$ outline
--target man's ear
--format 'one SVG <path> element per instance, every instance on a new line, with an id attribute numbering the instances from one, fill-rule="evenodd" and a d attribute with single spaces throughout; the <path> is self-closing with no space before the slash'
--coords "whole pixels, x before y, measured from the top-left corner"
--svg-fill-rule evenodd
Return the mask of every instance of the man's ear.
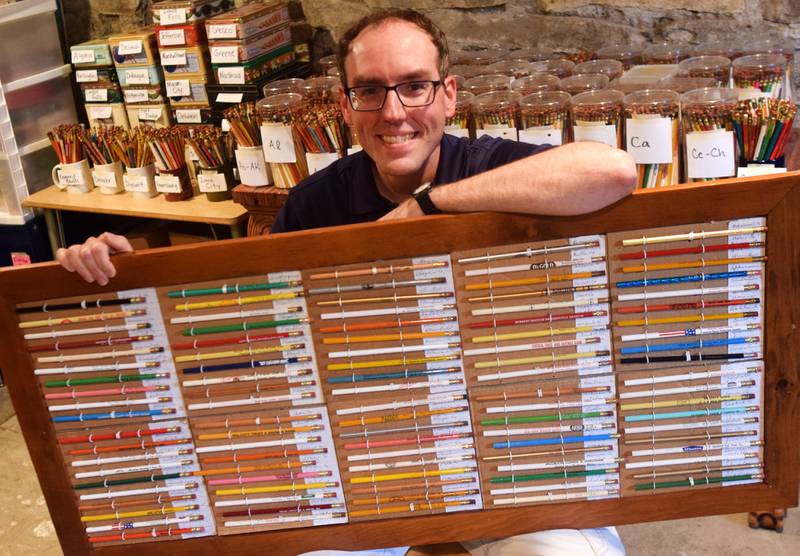
<path id="1" fill-rule="evenodd" d="M 449 76 L 444 79 L 443 86 L 446 108 L 446 117 L 451 117 L 455 114 L 457 86 L 454 77 Z"/>
<path id="2" fill-rule="evenodd" d="M 341 84 L 338 89 L 339 96 L 339 100 L 340 108 L 344 118 L 345 122 L 349 125 L 351 124 L 351 107 L 343 86 Z"/>

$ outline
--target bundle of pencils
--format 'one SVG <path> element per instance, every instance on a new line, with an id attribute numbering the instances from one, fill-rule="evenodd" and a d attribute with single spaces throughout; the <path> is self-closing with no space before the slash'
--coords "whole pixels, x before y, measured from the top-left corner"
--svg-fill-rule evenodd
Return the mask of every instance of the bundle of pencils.
<path id="1" fill-rule="evenodd" d="M 313 104 L 308 106 L 308 111 L 299 114 L 299 119 L 295 122 L 294 127 L 302 142 L 306 152 L 313 153 L 335 153 L 344 154 L 347 146 L 346 139 L 346 128 L 341 111 L 336 104 Z"/>
<path id="2" fill-rule="evenodd" d="M 739 105 L 732 113 L 733 125 L 739 149 L 741 162 L 772 163 L 781 158 L 797 111 L 797 105 L 790 101 L 764 97 L 740 101 Z"/>
<path id="3" fill-rule="evenodd" d="M 666 186 L 676 184 L 680 182 L 679 169 L 679 95 L 671 91 L 652 90 L 632 93 L 625 100 L 625 118 L 634 120 L 643 119 L 665 118 L 670 120 L 670 136 L 661 138 L 665 143 L 668 139 L 671 144 L 672 160 L 668 163 L 637 163 L 637 170 L 638 174 L 637 187 L 642 188 L 650 188 Z"/>
<path id="4" fill-rule="evenodd" d="M 735 87 L 741 89 L 750 89 L 766 93 L 772 98 L 780 98 L 787 64 L 784 56 L 780 54 L 756 54 L 737 58 L 733 63 L 733 76 Z"/>
<path id="5" fill-rule="evenodd" d="M 118 133 L 114 138 L 114 142 L 125 156 L 121 159 L 127 168 L 138 168 L 147 166 L 153 163 L 154 159 L 153 154 L 147 144 L 147 136 L 151 128 L 142 126 L 139 126 L 132 129 Z"/>
<path id="6" fill-rule="evenodd" d="M 194 130 L 190 137 L 185 138 L 187 143 L 197 156 L 200 163 L 200 167 L 204 169 L 220 168 L 229 164 L 233 161 L 233 138 L 231 134 L 224 134 L 220 128 L 208 125 L 199 127 Z"/>
<path id="7" fill-rule="evenodd" d="M 236 140 L 236 144 L 240 147 L 249 147 L 260 146 L 262 142 L 259 126 L 259 119 L 254 102 L 249 102 L 233 106 L 224 111 L 224 116 L 230 124 L 230 132 Z"/>
<path id="8" fill-rule="evenodd" d="M 84 149 L 94 165 L 103 165 L 125 160 L 127 156 L 125 150 L 121 146 L 117 139 L 124 134 L 125 130 L 116 126 L 104 126 L 89 130 L 85 130 L 81 137 Z"/>
<path id="9" fill-rule="evenodd" d="M 61 164 L 69 164 L 81 161 L 84 157 L 82 137 L 84 133 L 83 125 L 75 124 L 60 125 L 48 132 L 48 137 L 54 149 Z"/>
<path id="10" fill-rule="evenodd" d="M 177 127 L 150 129 L 146 138 L 147 144 L 155 159 L 158 171 L 175 171 L 185 166 L 185 144 L 187 132 L 186 128 L 182 126 L 175 126 Z"/>

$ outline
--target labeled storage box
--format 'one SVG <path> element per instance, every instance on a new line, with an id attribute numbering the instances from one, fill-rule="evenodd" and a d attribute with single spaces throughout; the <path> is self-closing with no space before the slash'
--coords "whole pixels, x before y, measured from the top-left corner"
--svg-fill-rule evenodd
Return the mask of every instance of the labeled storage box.
<path id="1" fill-rule="evenodd" d="M 120 85 L 124 87 L 136 85 L 154 85 L 163 83 L 163 75 L 159 66 L 155 65 L 149 65 L 145 66 L 136 66 L 121 68 L 117 70 Z"/>
<path id="2" fill-rule="evenodd" d="M 136 32 L 112 35 L 108 40 L 114 62 L 117 67 L 124 66 L 153 65 L 158 63 L 157 50 L 155 38 L 155 34 L 153 30 L 141 30 Z"/>
<path id="3" fill-rule="evenodd" d="M 228 9 L 232 6 L 232 0 L 165 0 L 152 5 L 153 20 L 154 24 L 162 26 L 179 25 L 202 20 L 220 13 Z"/>
<path id="4" fill-rule="evenodd" d="M 158 26 L 155 33 L 158 49 L 180 47 L 188 47 L 202 45 L 206 44 L 206 35 L 205 28 L 201 23 L 197 22 L 187 24 L 167 26 Z"/>
<path id="5" fill-rule="evenodd" d="M 209 72 L 209 65 L 207 61 L 207 51 L 205 46 L 196 46 L 195 47 L 162 49 L 159 53 L 161 63 L 164 73 L 167 77 L 176 75 L 187 76 L 207 76 Z"/>
<path id="6" fill-rule="evenodd" d="M 207 37 L 211 40 L 244 39 L 289 22 L 290 18 L 287 4 L 282 1 L 269 4 L 251 3 L 225 13 L 216 16 L 206 21 L 205 25 Z"/>
<path id="7" fill-rule="evenodd" d="M 153 105 L 126 105 L 126 111 L 131 128 L 139 125 L 143 125 L 160 128 L 169 126 L 171 123 L 170 111 L 166 104 L 157 104 Z"/>
<path id="8" fill-rule="evenodd" d="M 211 64 L 232 64 L 245 63 L 256 59 L 285 45 L 291 45 L 291 34 L 288 24 L 274 30 L 268 30 L 244 39 L 214 41 L 210 46 Z"/>
<path id="9" fill-rule="evenodd" d="M 71 62 L 76 68 L 87 67 L 95 67 L 110 66 L 114 63 L 108 41 L 105 39 L 97 39 L 71 46 L 70 49 Z"/>
<path id="10" fill-rule="evenodd" d="M 130 127 L 124 103 L 116 103 L 114 104 L 94 104 L 86 105 L 85 108 L 90 127 L 95 127 L 118 126 L 126 129 Z"/>
<path id="11" fill-rule="evenodd" d="M 242 84 L 251 83 L 293 62 L 294 58 L 294 50 L 292 45 L 289 44 L 267 53 L 256 59 L 241 65 L 212 65 L 216 81 L 221 84 Z"/>
<path id="12" fill-rule="evenodd" d="M 171 106 L 189 104 L 198 105 L 196 104 L 208 105 L 208 99 L 206 91 L 207 78 L 203 77 L 187 77 L 180 79 L 168 79 L 165 81 L 166 87 L 166 93 Z"/>

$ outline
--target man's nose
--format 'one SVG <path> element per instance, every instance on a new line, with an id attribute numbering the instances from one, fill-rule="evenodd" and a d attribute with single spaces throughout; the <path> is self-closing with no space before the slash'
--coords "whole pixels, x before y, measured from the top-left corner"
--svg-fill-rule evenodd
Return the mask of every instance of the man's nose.
<path id="1" fill-rule="evenodd" d="M 386 120 L 397 120 L 405 117 L 405 107 L 400 100 L 398 90 L 388 90 L 384 101 L 384 105 L 382 109 L 383 115 Z"/>

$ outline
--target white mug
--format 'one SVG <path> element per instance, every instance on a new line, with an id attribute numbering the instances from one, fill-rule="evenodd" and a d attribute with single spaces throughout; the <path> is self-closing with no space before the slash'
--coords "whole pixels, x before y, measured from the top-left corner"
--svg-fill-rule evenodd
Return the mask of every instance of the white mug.
<path id="1" fill-rule="evenodd" d="M 235 152 L 240 182 L 244 185 L 255 187 L 266 186 L 272 183 L 269 166 L 265 161 L 262 146 L 255 146 L 253 147 L 239 147 Z"/>
<path id="2" fill-rule="evenodd" d="M 95 186 L 99 188 L 102 194 L 113 194 L 120 193 L 124 190 L 123 175 L 123 168 L 120 160 L 115 162 L 101 165 L 95 164 L 92 170 L 92 177 Z"/>
<path id="3" fill-rule="evenodd" d="M 57 164 L 53 167 L 51 175 L 53 182 L 59 189 L 66 190 L 70 193 L 87 193 L 93 189 L 94 185 L 91 176 L 89 164 L 87 158 L 75 163 L 61 164 Z"/>
<path id="4" fill-rule="evenodd" d="M 129 167 L 123 178 L 125 190 L 133 192 L 133 197 L 139 197 L 150 198 L 157 195 L 155 183 L 155 175 L 156 173 L 155 164 L 151 163 L 150 165 L 142 167 Z"/>

